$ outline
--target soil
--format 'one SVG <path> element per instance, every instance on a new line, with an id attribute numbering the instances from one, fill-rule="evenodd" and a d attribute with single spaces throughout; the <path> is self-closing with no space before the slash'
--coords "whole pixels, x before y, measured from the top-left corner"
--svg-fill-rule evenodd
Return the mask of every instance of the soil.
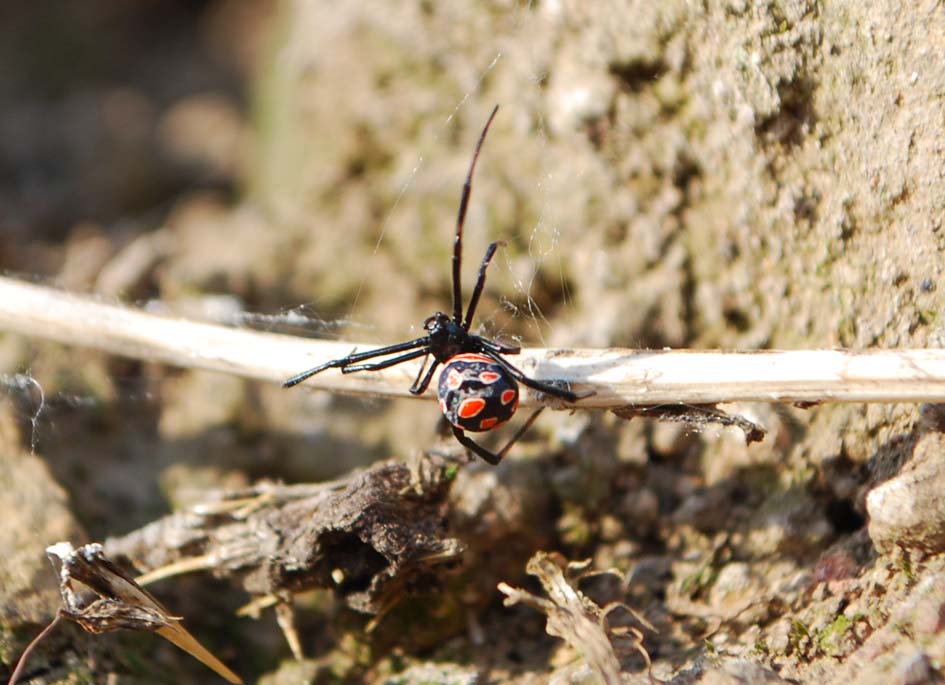
<path id="1" fill-rule="evenodd" d="M 448 306 L 451 241 L 460 189 L 477 137 L 494 103 L 501 106 L 479 161 L 466 228 L 466 284 L 489 241 L 502 240 L 477 317 L 481 333 L 530 346 L 760 349 L 937 347 L 942 345 L 945 156 L 945 7 L 941 3 L 773 1 L 463 3 L 150 2 L 95 1 L 53 11 L 36 2 L 3 9 L 0 36 L 0 261 L 6 274 L 223 323 L 347 340 L 391 343 L 419 336 L 424 318 Z M 349 605 L 338 593 L 310 588 L 291 597 L 303 660 L 294 659 L 271 609 L 254 621 L 234 613 L 254 598 L 241 583 L 203 573 L 175 577 L 149 588 L 200 640 L 248 682 L 481 683 L 594 682 L 647 681 L 646 652 L 655 679 L 675 683 L 934 683 L 945 677 L 945 511 L 941 407 L 878 405 L 726 406 L 767 428 L 767 438 L 749 446 L 737 429 L 547 411 L 498 468 L 474 462 L 450 472 L 440 525 L 462 555 L 437 568 L 438 582 L 405 584 L 394 603 Z M 422 452 L 454 449 L 437 431 L 433 405 L 313 394 L 4 335 L 0 340 L 0 517 L 0 671 L 7 669 L 61 604 L 45 547 L 124 538 L 221 490 L 240 491 L 263 479 L 296 484 L 343 478 L 384 458 L 414 464 Z M 30 659 L 29 682 L 208 682 L 207 669 L 153 634 L 88 635 L 64 626 Z M 525 574 L 539 551 L 591 565 L 569 578 L 597 627 L 604 607 L 621 601 L 640 616 L 606 617 L 631 632 L 605 633 L 616 662 L 592 650 L 539 611 L 550 586 Z M 497 584 L 528 590 L 533 598 L 507 607 Z"/>

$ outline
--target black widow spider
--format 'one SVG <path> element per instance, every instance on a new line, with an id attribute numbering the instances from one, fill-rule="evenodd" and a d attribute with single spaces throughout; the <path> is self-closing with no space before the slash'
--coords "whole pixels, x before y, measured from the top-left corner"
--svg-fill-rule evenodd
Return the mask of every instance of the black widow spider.
<path id="1" fill-rule="evenodd" d="M 343 374 L 380 370 L 421 357 L 433 355 L 433 363 L 426 369 L 426 359 L 409 391 L 417 396 L 426 391 L 439 364 L 444 364 L 438 386 L 439 405 L 456 439 L 464 446 L 491 464 L 498 464 L 509 449 L 529 427 L 542 409 L 537 410 L 499 453 L 492 453 L 466 436 L 464 431 L 479 432 L 490 430 L 508 421 L 518 407 L 518 383 L 567 402 L 577 401 L 578 395 L 551 383 L 531 379 L 501 356 L 520 353 L 520 347 L 504 345 L 470 333 L 469 328 L 484 287 L 487 268 L 501 242 L 494 242 L 489 245 L 480 266 L 477 279 L 464 317 L 462 310 L 461 264 L 462 258 L 462 236 L 475 167 L 488 130 L 498 110 L 497 105 L 492 111 L 481 133 L 464 183 L 459 206 L 452 260 L 452 318 L 440 311 L 427 318 L 423 325 L 427 335 L 405 342 L 363 352 L 355 352 L 345 357 L 327 362 L 296 375 L 284 382 L 283 387 L 292 387 L 329 368 L 339 368 Z M 382 361 L 363 363 L 370 358 L 404 353 Z"/>

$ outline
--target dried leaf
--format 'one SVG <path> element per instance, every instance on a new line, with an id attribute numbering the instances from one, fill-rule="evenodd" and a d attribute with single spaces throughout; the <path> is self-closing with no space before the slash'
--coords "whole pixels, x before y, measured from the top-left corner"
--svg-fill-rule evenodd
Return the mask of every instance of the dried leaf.
<path id="1" fill-rule="evenodd" d="M 618 685 L 621 681 L 620 664 L 607 633 L 606 616 L 611 609 L 602 609 L 570 584 L 564 570 L 579 571 L 586 567 L 579 564 L 569 565 L 558 555 L 540 552 L 531 558 L 526 568 L 528 573 L 537 577 L 550 599 L 544 599 L 520 589 L 513 588 L 504 583 L 499 584 L 499 590 L 506 595 L 505 606 L 522 603 L 537 609 L 547 615 L 547 632 L 551 635 L 562 638 L 578 652 L 606 685 Z M 649 662 L 649 658 L 639 643 L 637 647 Z"/>
<path id="2" fill-rule="evenodd" d="M 47 554 L 54 563 L 59 562 L 60 589 L 63 605 L 60 615 L 77 623 L 89 633 L 97 634 L 119 630 L 130 630 L 155 632 L 190 654 L 231 683 L 242 683 L 241 679 L 198 642 L 156 599 L 121 569 L 106 558 L 100 544 L 87 544 L 75 550 L 69 542 L 61 542 L 47 548 Z M 83 593 L 75 588 L 74 582 L 80 583 L 99 597 L 89 603 L 84 601 Z"/>

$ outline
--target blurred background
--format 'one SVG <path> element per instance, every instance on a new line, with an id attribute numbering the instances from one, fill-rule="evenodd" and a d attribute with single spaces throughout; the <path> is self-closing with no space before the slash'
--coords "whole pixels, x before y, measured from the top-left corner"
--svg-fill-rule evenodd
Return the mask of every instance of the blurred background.
<path id="1" fill-rule="evenodd" d="M 459 192 L 477 137 L 493 105 L 501 106 L 479 162 L 466 228 L 467 285 L 488 242 L 503 239 L 477 319 L 478 333 L 535 346 L 728 348 L 922 347 L 942 344 L 943 72 L 935 48 L 945 41 L 940 4 L 776 2 L 462 2 L 326 3 L 309 0 L 120 2 L 92 0 L 81 3 L 12 3 L 0 10 L 0 266 L 6 275 L 189 318 L 300 335 L 385 344 L 417 337 L 426 315 L 449 306 L 449 260 Z M 472 551 L 483 586 L 524 581 L 524 562 L 539 547 L 628 573 L 622 595 L 664 630 L 650 646 L 668 678 L 696 664 L 704 642 L 731 656 L 752 656 L 789 678 L 842 677 L 839 665 L 865 638 L 850 628 L 834 647 L 811 637 L 844 614 L 831 590 L 807 602 L 819 582 L 845 578 L 858 598 L 860 575 L 885 563 L 866 532 L 865 493 L 907 461 L 918 438 L 914 406 L 825 406 L 814 408 L 730 407 L 767 427 L 767 441 L 747 448 L 738 431 L 622 420 L 611 415 L 547 413 L 489 482 L 512 502 L 527 502 L 502 530 L 518 551 L 498 569 Z M 219 487 L 240 487 L 262 478 L 304 482 L 333 478 L 383 457 L 406 458 L 440 443 L 432 403 L 336 397 L 126 359 L 4 334 L 0 338 L 0 510 L 7 522 L 0 541 L 10 552 L 0 571 L 3 660 L 7 664 L 59 605 L 44 546 L 125 534 Z M 545 677 L 566 662 L 537 614 L 502 608 L 495 593 L 445 605 L 434 635 L 402 626 L 400 645 L 364 634 L 365 619 L 320 598 L 302 621 L 311 670 L 300 676 L 270 615 L 256 622 L 231 616 L 247 598 L 228 584 L 189 578 L 162 593 L 170 607 L 188 606 L 188 626 L 246 677 L 380 682 L 416 659 L 472 663 L 501 681 Z M 75 672 L 147 682 L 204 682 L 202 667 L 144 636 L 86 641 L 74 633 L 51 649 L 45 683 Z M 882 595 L 855 611 L 887 613 L 898 598 Z M 485 653 L 472 636 L 482 629 L 503 647 Z"/>

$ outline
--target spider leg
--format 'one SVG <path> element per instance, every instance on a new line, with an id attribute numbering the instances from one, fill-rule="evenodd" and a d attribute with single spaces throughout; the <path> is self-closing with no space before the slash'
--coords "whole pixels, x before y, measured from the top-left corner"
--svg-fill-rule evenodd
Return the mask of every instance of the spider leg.
<path id="1" fill-rule="evenodd" d="M 493 242 L 488 247 L 480 266 L 477 280 L 470 299 L 465 317 L 462 323 L 463 329 L 468 332 L 482 292 L 484 287 L 487 269 L 498 247 L 505 244 L 502 242 Z"/>
<path id="2" fill-rule="evenodd" d="M 429 340 L 428 335 L 409 341 L 359 353 L 353 353 L 345 357 L 330 361 L 300 373 L 290 378 L 283 383 L 283 387 L 287 388 L 292 387 L 329 368 L 345 367 L 357 362 L 376 357 L 405 351 L 426 345 Z"/>
<path id="3" fill-rule="evenodd" d="M 377 362 L 372 362 L 361 364 L 341 367 L 341 373 L 346 374 L 364 371 L 376 371 L 406 362 L 428 354 L 427 349 L 420 349 L 395 357 Z"/>
<path id="4" fill-rule="evenodd" d="M 418 386 L 426 370 L 426 366 L 428 361 L 428 356 L 423 359 L 420 369 L 411 387 L 411 391 Z"/>
<path id="5" fill-rule="evenodd" d="M 495 354 L 519 354 L 521 351 L 521 347 L 517 346 L 509 346 L 498 343 L 480 337 L 479 342 L 487 352 L 491 352 Z"/>
<path id="6" fill-rule="evenodd" d="M 462 429 L 455 426 L 451 426 L 455 438 L 463 445 L 492 465 L 498 465 L 512 447 L 529 429 L 545 407 L 539 407 L 514 434 L 501 450 L 496 453 L 490 451 L 478 444 L 468 437 Z"/>
<path id="7" fill-rule="evenodd" d="M 492 353 L 491 350 L 486 350 L 486 354 L 496 362 L 519 382 L 528 387 L 543 393 L 572 403 L 581 398 L 572 391 L 564 389 L 554 384 L 530 378 L 499 355 Z"/>
<path id="8" fill-rule="evenodd" d="M 426 374 L 422 377 L 418 374 L 417 378 L 410 390 L 411 393 L 417 395 L 421 394 L 426 391 L 432 379 L 435 369 L 439 366 L 439 361 L 434 360 L 431 366 L 427 369 Z"/>
<path id="9" fill-rule="evenodd" d="M 457 218 L 456 233 L 454 241 L 454 251 L 452 259 L 453 320 L 458 326 L 462 320 L 462 297 L 461 274 L 462 248 L 462 234 L 469 201 L 471 193 L 473 175 L 478 158 L 488 130 L 498 110 L 498 105 L 496 105 L 489 117 L 479 138 L 465 181 L 463 186 Z"/>
<path id="10" fill-rule="evenodd" d="M 497 465 L 500 463 L 502 457 L 489 451 L 476 443 L 465 435 L 464 431 L 456 426 L 452 426 L 452 431 L 458 442 L 490 464 Z"/>
<path id="11" fill-rule="evenodd" d="M 529 429 L 544 409 L 544 407 L 538 407 L 520 428 L 516 432 L 505 445 L 497 454 L 500 460 L 505 457 L 505 456 L 510 449 Z"/>

